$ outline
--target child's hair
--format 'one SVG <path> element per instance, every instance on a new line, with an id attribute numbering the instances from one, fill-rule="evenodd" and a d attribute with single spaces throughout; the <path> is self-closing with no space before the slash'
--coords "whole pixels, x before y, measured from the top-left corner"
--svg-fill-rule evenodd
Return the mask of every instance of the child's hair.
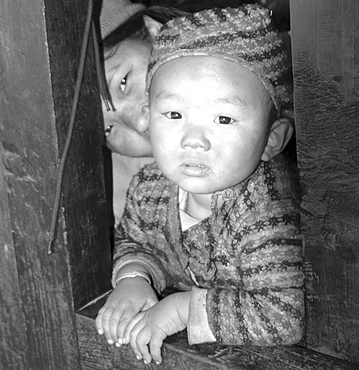
<path id="1" fill-rule="evenodd" d="M 102 42 L 102 46 L 105 54 L 105 59 L 107 59 L 115 53 L 120 43 L 126 39 L 130 39 L 142 42 L 146 42 L 153 43 L 153 40 L 146 27 L 144 21 L 143 16 L 146 15 L 163 24 L 174 18 L 186 15 L 187 13 L 179 9 L 166 6 L 152 6 L 148 8 L 138 8 L 138 11 L 117 27 L 110 32 L 107 36 L 105 36 Z"/>
<path id="2" fill-rule="evenodd" d="M 147 90 L 155 72 L 162 64 L 176 58 L 192 56 L 210 56 L 222 58 L 239 64 L 256 74 L 270 95 L 277 113 L 277 118 L 293 116 L 292 93 L 292 75 L 290 59 L 287 54 L 284 44 L 273 24 L 268 9 L 255 5 L 248 4 L 238 8 L 209 9 L 172 20 L 162 27 L 160 34 L 156 39 L 148 67 L 147 80 Z"/>

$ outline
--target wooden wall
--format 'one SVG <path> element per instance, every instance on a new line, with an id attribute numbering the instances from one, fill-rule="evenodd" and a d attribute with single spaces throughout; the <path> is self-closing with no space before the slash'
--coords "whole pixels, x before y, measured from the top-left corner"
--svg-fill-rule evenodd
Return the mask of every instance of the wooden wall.
<path id="1" fill-rule="evenodd" d="M 56 185 L 56 173 L 63 148 L 69 120 L 87 8 L 87 0 L 52 1 L 48 0 L 3 0 L 0 4 L 0 291 L 0 363 L 3 369 L 80 369 L 80 360 L 75 311 L 109 289 L 111 267 L 106 205 L 104 192 L 102 158 L 102 125 L 91 42 L 73 140 L 66 171 L 57 241 L 53 255 L 46 254 Z M 306 346 L 359 364 L 359 150 L 359 6 L 358 0 L 292 0 L 290 4 L 295 86 L 295 94 L 298 159 L 303 189 L 302 217 L 306 254 L 311 263 L 307 268 L 307 333 Z"/>
<path id="2" fill-rule="evenodd" d="M 80 369 L 75 311 L 110 288 L 110 252 L 102 164 L 102 141 L 103 129 L 91 39 L 74 134 L 66 169 L 57 240 L 53 254 L 47 255 L 50 227 L 56 184 L 56 174 L 66 135 L 70 115 L 88 3 L 84 0 L 53 1 L 49 0 L 3 0 L 0 4 L 0 140 L 0 327 L 0 364 L 2 369 Z"/>
<path id="3" fill-rule="evenodd" d="M 302 207 L 302 221 L 305 238 L 305 252 L 312 265 L 307 279 L 307 346 L 359 364 L 359 148 L 359 2 L 355 0 L 292 0 L 290 4 L 295 87 L 295 108 L 297 135 L 298 161 L 301 175 L 303 196 Z"/>

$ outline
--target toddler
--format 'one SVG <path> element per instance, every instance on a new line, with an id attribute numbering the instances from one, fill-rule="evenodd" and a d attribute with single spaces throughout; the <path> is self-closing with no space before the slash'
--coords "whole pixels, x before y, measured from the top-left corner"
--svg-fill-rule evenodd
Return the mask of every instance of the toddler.
<path id="1" fill-rule="evenodd" d="M 114 289 L 95 321 L 99 334 L 104 333 L 109 343 L 130 344 L 137 358 L 146 362 L 162 362 L 161 347 L 165 337 L 187 328 L 189 344 L 219 341 L 224 344 L 269 346 L 294 344 L 301 339 L 303 327 L 303 283 L 301 253 L 302 240 L 299 219 L 299 203 L 296 180 L 291 166 L 281 153 L 293 133 L 291 67 L 282 42 L 272 24 L 268 10 L 256 5 L 246 5 L 237 9 L 211 9 L 172 20 L 163 27 L 154 45 L 147 73 L 147 85 L 150 106 L 144 109 L 149 120 L 150 136 L 155 162 L 142 168 L 130 184 L 124 214 L 116 233 L 113 278 Z M 162 297 L 168 287 L 175 287 L 178 291 Z"/>

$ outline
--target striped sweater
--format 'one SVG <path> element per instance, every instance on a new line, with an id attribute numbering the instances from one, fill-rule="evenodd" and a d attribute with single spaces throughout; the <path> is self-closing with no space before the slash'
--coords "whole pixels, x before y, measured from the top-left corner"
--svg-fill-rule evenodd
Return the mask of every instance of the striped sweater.
<path id="1" fill-rule="evenodd" d="M 299 202 L 295 176 L 293 176 L 288 162 L 280 155 L 268 162 L 261 162 L 253 174 L 243 182 L 231 188 L 212 194 L 212 215 L 182 232 L 178 199 L 178 186 L 163 176 L 155 163 L 147 165 L 134 177 L 129 187 L 124 215 L 116 231 L 113 277 L 122 266 L 132 262 L 142 263 L 150 271 L 154 287 L 160 293 L 171 285 L 181 290 L 192 290 L 187 331 L 190 344 L 214 340 L 224 344 L 234 345 L 251 344 L 264 346 L 294 344 L 301 339 L 303 328 L 303 315 L 304 309 L 302 263 L 301 256 L 302 242 L 299 219 Z"/>

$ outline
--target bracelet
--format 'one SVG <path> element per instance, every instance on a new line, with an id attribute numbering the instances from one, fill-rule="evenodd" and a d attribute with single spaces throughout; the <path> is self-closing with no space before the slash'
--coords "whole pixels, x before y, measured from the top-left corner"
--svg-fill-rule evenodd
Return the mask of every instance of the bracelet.
<path id="1" fill-rule="evenodd" d="M 151 281 L 148 275 L 148 274 L 142 272 L 134 271 L 135 272 L 125 273 L 123 274 L 115 280 L 115 285 L 116 285 L 122 280 L 128 278 L 140 277 L 144 278 L 151 286 Z"/>

